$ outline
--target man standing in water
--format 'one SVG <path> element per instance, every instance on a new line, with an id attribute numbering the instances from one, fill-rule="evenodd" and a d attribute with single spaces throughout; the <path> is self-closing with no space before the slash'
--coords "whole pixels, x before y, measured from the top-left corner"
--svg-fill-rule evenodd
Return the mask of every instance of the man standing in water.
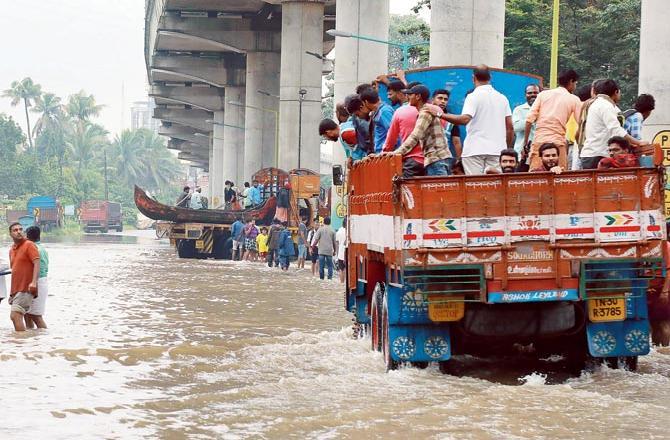
<path id="1" fill-rule="evenodd" d="M 40 242 L 41 236 L 41 229 L 37 226 L 31 226 L 26 231 L 26 235 L 27 239 L 36 245 L 39 253 L 39 275 L 37 285 L 38 296 L 34 298 L 28 311 L 25 315 L 25 320 L 26 328 L 38 328 L 45 329 L 48 328 L 43 318 L 45 310 L 46 301 L 48 294 L 48 285 L 47 280 L 49 260 L 48 254 Z"/>
<path id="2" fill-rule="evenodd" d="M 25 331 L 24 315 L 29 311 L 34 298 L 38 296 L 37 288 L 38 278 L 40 270 L 40 257 L 39 252 L 35 244 L 26 239 L 24 235 L 22 226 L 18 223 L 12 223 L 9 228 L 10 235 L 14 243 L 9 252 L 10 264 L 12 272 L 9 304 L 11 305 L 10 318 L 14 325 L 15 331 Z"/>

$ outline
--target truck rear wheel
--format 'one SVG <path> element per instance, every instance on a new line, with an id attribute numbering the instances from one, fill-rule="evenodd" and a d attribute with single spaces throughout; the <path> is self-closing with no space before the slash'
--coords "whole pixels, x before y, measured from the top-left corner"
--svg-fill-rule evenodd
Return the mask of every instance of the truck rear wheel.
<path id="1" fill-rule="evenodd" d="M 382 310 L 382 304 L 384 296 L 384 285 L 381 283 L 376 283 L 372 297 L 371 312 L 370 316 L 371 324 L 371 346 L 372 350 L 377 352 L 381 351 L 382 331 L 382 324 L 381 320 Z"/>
<path id="2" fill-rule="evenodd" d="M 615 369 L 622 369 L 633 372 L 637 370 L 638 362 L 638 356 L 621 356 L 619 357 L 608 357 L 604 359 L 604 363 L 610 368 Z"/>
<path id="3" fill-rule="evenodd" d="M 177 246 L 178 256 L 181 258 L 191 259 L 196 258 L 195 240 L 186 239 L 184 240 L 180 240 Z"/>
<path id="4" fill-rule="evenodd" d="M 382 310 L 382 315 L 381 319 L 382 323 L 382 340 L 383 354 L 385 363 L 386 371 L 395 370 L 399 367 L 399 362 L 393 359 L 391 355 L 391 345 L 389 332 L 388 307 L 388 298 L 384 295 Z"/>

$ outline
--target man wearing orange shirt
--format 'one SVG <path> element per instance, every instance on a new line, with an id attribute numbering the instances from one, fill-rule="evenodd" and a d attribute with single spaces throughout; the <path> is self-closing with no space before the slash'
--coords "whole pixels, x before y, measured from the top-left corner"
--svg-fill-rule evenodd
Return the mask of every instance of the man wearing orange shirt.
<path id="1" fill-rule="evenodd" d="M 559 148 L 559 166 L 567 170 L 567 153 L 566 126 L 572 115 L 579 124 L 581 105 L 580 99 L 572 93 L 576 90 L 579 75 L 571 69 L 560 73 L 558 79 L 559 87 L 540 92 L 532 106 L 526 120 L 524 143 L 525 146 L 528 142 L 533 123 L 536 125 L 535 132 L 530 154 L 530 169 L 542 167 L 542 161 L 539 155 L 539 147 L 546 143 L 553 143 Z"/>
<path id="2" fill-rule="evenodd" d="M 37 287 L 40 265 L 40 259 L 39 252 L 35 244 L 27 239 L 23 233 L 23 227 L 18 223 L 14 223 L 9 226 L 10 235 L 14 243 L 9 252 L 10 266 L 12 271 L 9 303 L 11 306 L 10 318 L 14 325 L 16 331 L 26 331 L 24 316 L 29 310 L 34 298 L 38 295 Z"/>

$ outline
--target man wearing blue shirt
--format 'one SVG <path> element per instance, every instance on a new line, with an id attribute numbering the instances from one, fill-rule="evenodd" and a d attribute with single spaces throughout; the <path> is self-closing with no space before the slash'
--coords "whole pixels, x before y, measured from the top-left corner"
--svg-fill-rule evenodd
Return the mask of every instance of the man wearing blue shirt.
<path id="1" fill-rule="evenodd" d="M 256 180 L 253 181 L 253 186 L 249 189 L 248 196 L 250 200 L 251 206 L 254 207 L 260 205 L 262 201 L 261 196 L 261 192 L 263 188 L 263 185 L 259 185 L 259 182 Z"/>
<path id="2" fill-rule="evenodd" d="M 388 104 L 380 100 L 378 93 L 372 89 L 366 89 L 361 95 L 361 100 L 365 109 L 371 113 L 372 127 L 372 131 L 374 146 L 374 152 L 377 154 L 382 152 L 394 112 L 393 108 Z"/>
<path id="3" fill-rule="evenodd" d="M 233 246 L 232 247 L 232 257 L 233 261 L 241 259 L 241 255 L 243 238 L 243 233 L 244 225 L 241 218 L 242 217 L 238 217 L 231 227 L 231 234 Z"/>

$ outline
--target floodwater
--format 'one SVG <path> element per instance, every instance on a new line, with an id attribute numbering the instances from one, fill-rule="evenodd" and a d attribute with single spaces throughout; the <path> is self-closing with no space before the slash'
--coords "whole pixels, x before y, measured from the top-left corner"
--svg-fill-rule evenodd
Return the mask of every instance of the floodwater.
<path id="1" fill-rule="evenodd" d="M 320 282 L 307 271 L 284 273 L 255 264 L 218 261 L 178 260 L 167 244 L 147 237 L 93 236 L 76 243 L 46 243 L 51 258 L 50 291 L 45 318 L 50 329 L 16 335 L 11 328 L 6 301 L 0 307 L 0 354 L 0 438 L 96 439 L 109 438 L 231 438 L 288 438 L 327 439 L 356 438 L 517 439 L 554 438 L 670 438 L 670 350 L 660 349 L 641 359 L 638 373 L 603 368 L 577 377 L 562 377 L 552 359 L 537 364 L 518 359 L 486 361 L 464 359 L 466 373 L 461 377 L 441 375 L 434 365 L 424 370 L 405 368 L 385 374 L 381 354 L 369 352 L 369 339 L 353 340 L 350 317 L 343 310 L 341 288 L 336 282 Z"/>

